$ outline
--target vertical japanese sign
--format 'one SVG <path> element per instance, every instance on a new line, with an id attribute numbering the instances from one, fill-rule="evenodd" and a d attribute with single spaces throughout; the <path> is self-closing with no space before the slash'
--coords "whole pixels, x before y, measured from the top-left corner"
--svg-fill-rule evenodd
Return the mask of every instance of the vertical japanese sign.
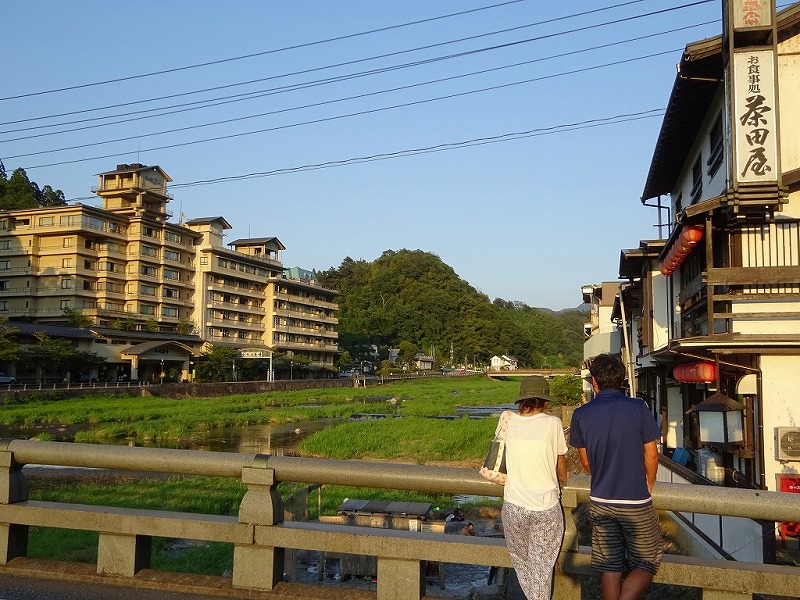
<path id="1" fill-rule="evenodd" d="M 732 12 L 734 29 L 739 30 L 756 27 L 770 26 L 772 23 L 772 0 L 737 0 L 734 2 L 730 2 L 729 7 Z"/>
<path id="2" fill-rule="evenodd" d="M 735 130 L 735 179 L 741 182 L 764 183 L 775 182 L 779 178 L 776 116 L 777 112 L 774 55 L 773 50 L 734 51 L 733 61 L 731 93 L 733 101 L 733 126 Z"/>

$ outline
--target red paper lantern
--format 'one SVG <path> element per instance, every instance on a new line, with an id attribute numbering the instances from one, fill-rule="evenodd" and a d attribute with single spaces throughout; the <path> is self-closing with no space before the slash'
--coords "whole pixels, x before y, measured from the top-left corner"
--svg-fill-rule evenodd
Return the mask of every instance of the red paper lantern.
<path id="1" fill-rule="evenodd" d="M 673 379 L 686 383 L 708 383 L 716 381 L 717 375 L 717 369 L 716 364 L 705 362 L 691 363 L 678 365 L 673 370 Z"/>
<path id="2" fill-rule="evenodd" d="M 669 250 L 661 264 L 661 273 L 666 276 L 671 275 L 682 263 L 688 255 L 692 251 L 702 238 L 703 234 L 703 228 L 699 226 L 685 226 L 678 237 Z"/>

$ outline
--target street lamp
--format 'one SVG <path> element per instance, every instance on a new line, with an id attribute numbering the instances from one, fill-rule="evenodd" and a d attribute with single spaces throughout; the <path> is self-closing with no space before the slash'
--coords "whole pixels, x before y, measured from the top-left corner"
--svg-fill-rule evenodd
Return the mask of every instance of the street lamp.
<path id="1" fill-rule="evenodd" d="M 699 427 L 699 437 L 702 444 L 720 445 L 725 447 L 742 445 L 743 439 L 743 417 L 744 405 L 716 391 L 716 393 L 686 411 L 696 414 Z"/>

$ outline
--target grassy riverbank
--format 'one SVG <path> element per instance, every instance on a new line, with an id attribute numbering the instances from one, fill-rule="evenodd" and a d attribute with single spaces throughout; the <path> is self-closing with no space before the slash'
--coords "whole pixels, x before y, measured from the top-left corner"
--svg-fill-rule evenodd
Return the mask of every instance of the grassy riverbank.
<path id="1" fill-rule="evenodd" d="M 414 417 L 454 415 L 457 406 L 480 406 L 508 402 L 514 398 L 519 384 L 514 381 L 495 381 L 483 376 L 435 378 L 397 382 L 365 388 L 341 388 L 269 393 L 213 398 L 170 399 L 155 397 L 93 397 L 61 400 L 49 398 L 17 400 L 7 400 L 0 411 L 0 421 L 6 425 L 43 426 L 83 426 L 88 428 L 75 434 L 73 440 L 81 442 L 102 442 L 122 438 L 135 440 L 168 442 L 190 439 L 216 427 L 239 426 L 306 421 L 322 418 L 347 418 L 358 413 L 391 414 Z M 53 439 L 52 434 L 42 434 L 43 439 Z M 383 456 L 391 454 L 391 449 L 385 449 Z"/>

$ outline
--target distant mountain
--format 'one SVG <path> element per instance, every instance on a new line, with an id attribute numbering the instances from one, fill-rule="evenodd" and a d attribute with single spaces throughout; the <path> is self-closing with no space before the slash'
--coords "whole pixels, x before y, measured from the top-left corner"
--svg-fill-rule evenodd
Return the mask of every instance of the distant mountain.
<path id="1" fill-rule="evenodd" d="M 504 354 L 514 356 L 522 366 L 537 367 L 546 364 L 553 368 L 578 366 L 582 358 L 584 310 L 554 311 L 529 307 L 521 302 L 498 299 L 492 301 L 463 280 L 436 255 L 419 250 L 404 250 L 387 250 L 373 262 L 345 258 L 339 267 L 317 273 L 321 285 L 340 291 L 339 306 L 340 346 L 354 357 L 364 354 L 370 343 L 385 348 L 411 344 L 427 354 L 433 353 L 442 364 L 448 363 L 451 351 L 455 362 L 487 364 L 492 355 Z"/>

